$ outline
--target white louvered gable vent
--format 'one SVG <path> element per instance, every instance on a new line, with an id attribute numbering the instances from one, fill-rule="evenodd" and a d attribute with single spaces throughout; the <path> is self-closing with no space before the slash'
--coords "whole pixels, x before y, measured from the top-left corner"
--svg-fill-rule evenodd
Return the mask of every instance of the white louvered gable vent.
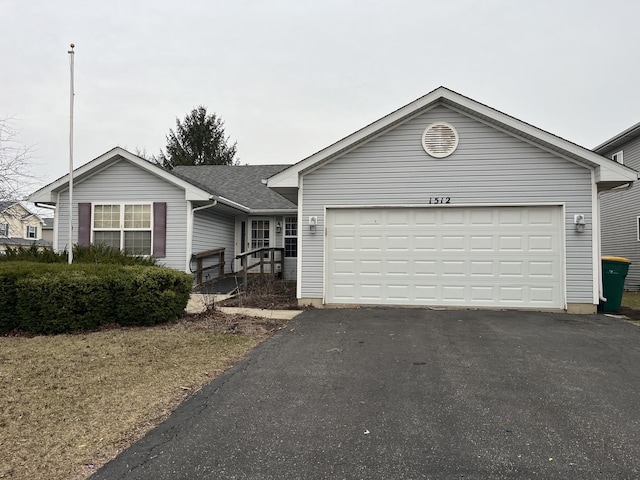
<path id="1" fill-rule="evenodd" d="M 436 122 L 427 127 L 424 132 L 422 138 L 422 144 L 425 151 L 431 156 L 437 158 L 444 158 L 452 154 L 458 146 L 458 136 L 457 132 L 453 126 L 445 122 Z"/>

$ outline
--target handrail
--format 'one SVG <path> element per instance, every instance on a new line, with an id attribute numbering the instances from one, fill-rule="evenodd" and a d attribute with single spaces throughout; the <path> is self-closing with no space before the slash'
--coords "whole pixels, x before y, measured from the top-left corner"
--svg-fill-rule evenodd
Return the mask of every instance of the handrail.
<path id="1" fill-rule="evenodd" d="M 246 288 L 248 276 L 248 271 L 258 266 L 260 267 L 260 273 L 264 275 L 265 255 L 260 254 L 257 262 L 252 265 L 248 265 L 248 257 L 257 253 L 269 252 L 268 264 L 270 265 L 270 274 L 273 275 L 277 274 L 275 267 L 276 263 L 280 265 L 280 272 L 284 272 L 284 247 L 262 247 L 251 251 L 243 252 L 235 256 L 235 259 L 240 259 L 241 263 L 243 279 L 243 284 Z M 278 260 L 275 256 L 276 251 L 280 253 Z"/>
<path id="2" fill-rule="evenodd" d="M 215 254 L 224 253 L 225 249 L 226 248 L 216 248 L 218 249 L 214 249 L 198 253 L 193 255 L 196 258 L 203 258 L 209 256 L 211 256 Z"/>
<path id="3" fill-rule="evenodd" d="M 218 276 L 220 277 L 224 275 L 225 259 L 224 261 L 225 248 L 218 248 L 193 254 L 191 258 L 197 260 L 197 266 L 195 271 L 196 275 L 196 281 L 198 285 L 202 283 L 203 272 L 207 270 L 211 270 L 219 266 L 219 271 Z M 219 256 L 219 261 L 217 264 L 203 267 L 203 259 L 214 256 L 216 255 Z"/>

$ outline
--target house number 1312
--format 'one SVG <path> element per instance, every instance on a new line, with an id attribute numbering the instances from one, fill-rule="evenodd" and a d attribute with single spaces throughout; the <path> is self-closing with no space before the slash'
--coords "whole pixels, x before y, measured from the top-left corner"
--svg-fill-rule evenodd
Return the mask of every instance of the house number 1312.
<path id="1" fill-rule="evenodd" d="M 428 202 L 430 204 L 450 204 L 451 202 L 451 197 L 429 197 Z"/>

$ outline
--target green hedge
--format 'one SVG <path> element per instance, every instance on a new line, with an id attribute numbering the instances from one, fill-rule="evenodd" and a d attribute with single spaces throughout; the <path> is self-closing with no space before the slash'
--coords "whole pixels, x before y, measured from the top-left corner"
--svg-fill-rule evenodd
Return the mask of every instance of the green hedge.
<path id="1" fill-rule="evenodd" d="M 153 257 L 128 255 L 128 253 L 112 247 L 98 244 L 94 244 L 87 246 L 81 246 L 77 244 L 73 246 L 73 263 L 92 263 L 126 265 L 157 265 L 157 260 Z M 14 262 L 18 261 L 25 262 L 52 263 L 68 263 L 68 253 L 66 249 L 60 252 L 55 252 L 49 248 L 38 247 L 35 243 L 28 247 L 11 247 L 7 248 L 5 254 L 0 256 L 0 262 Z"/>
<path id="2" fill-rule="evenodd" d="M 0 330 L 6 331 L 14 329 L 43 334 L 49 334 L 94 329 L 109 323 L 117 323 L 121 325 L 152 325 L 181 317 L 191 292 L 193 278 L 188 274 L 164 267 L 135 265 L 129 266 L 102 264 L 63 264 L 31 263 L 22 261 L 0 263 Z"/>

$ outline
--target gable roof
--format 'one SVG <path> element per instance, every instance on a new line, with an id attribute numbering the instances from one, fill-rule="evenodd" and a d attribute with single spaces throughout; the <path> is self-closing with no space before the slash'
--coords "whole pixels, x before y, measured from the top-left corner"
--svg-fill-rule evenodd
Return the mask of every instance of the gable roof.
<path id="1" fill-rule="evenodd" d="M 333 160 L 405 122 L 421 114 L 438 105 L 446 106 L 547 150 L 568 158 L 596 170 L 596 182 L 606 184 L 610 187 L 632 182 L 638 179 L 638 174 L 633 170 L 601 156 L 585 148 L 554 135 L 446 88 L 441 86 L 427 94 L 299 162 L 268 179 L 268 186 L 293 200 L 298 184 L 299 175 L 303 175 L 307 172 Z"/>
<path id="2" fill-rule="evenodd" d="M 78 168 L 73 170 L 73 178 L 74 184 L 79 182 L 97 173 L 101 170 L 119 161 L 125 160 L 136 165 L 141 168 L 178 186 L 185 189 L 185 198 L 188 200 L 200 200 L 205 201 L 210 200 L 210 194 L 207 192 L 173 175 L 161 167 L 150 162 L 119 147 L 114 148 Z M 55 204 L 57 200 L 55 197 L 57 193 L 67 190 L 69 186 L 69 175 L 67 174 L 33 193 L 29 197 L 30 202 L 41 203 Z"/>
<path id="3" fill-rule="evenodd" d="M 622 132 L 599 145 L 594 148 L 593 151 L 600 154 L 603 154 L 608 151 L 621 146 L 639 136 L 640 136 L 640 123 L 637 123 Z"/>
<path id="4" fill-rule="evenodd" d="M 280 210 L 295 210 L 297 206 L 266 186 L 263 181 L 290 166 L 291 165 L 202 165 L 200 166 L 175 166 L 171 173 L 221 197 L 226 198 L 248 207 L 253 211 Z"/>
<path id="5" fill-rule="evenodd" d="M 22 221 L 26 220 L 29 218 L 33 217 L 37 218 L 42 223 L 40 216 L 32 212 L 19 201 L 0 201 L 0 214 L 4 213 L 13 207 L 18 207 L 18 209 L 22 211 L 21 215 L 19 218 Z M 14 211 L 15 212 L 11 212 L 11 215 L 18 218 L 18 214 Z"/>
<path id="6" fill-rule="evenodd" d="M 73 171 L 74 184 L 79 183 L 117 162 L 126 161 L 185 190 L 185 200 L 201 202 L 217 201 L 236 210 L 247 212 L 254 210 L 294 210 L 296 206 L 265 186 L 263 180 L 287 167 L 289 165 L 263 165 L 229 166 L 210 165 L 206 166 L 181 166 L 169 171 L 136 155 L 120 147 L 116 147 Z M 59 193 L 69 189 L 69 176 L 68 174 L 29 195 L 29 200 L 34 203 L 55 204 Z"/>

